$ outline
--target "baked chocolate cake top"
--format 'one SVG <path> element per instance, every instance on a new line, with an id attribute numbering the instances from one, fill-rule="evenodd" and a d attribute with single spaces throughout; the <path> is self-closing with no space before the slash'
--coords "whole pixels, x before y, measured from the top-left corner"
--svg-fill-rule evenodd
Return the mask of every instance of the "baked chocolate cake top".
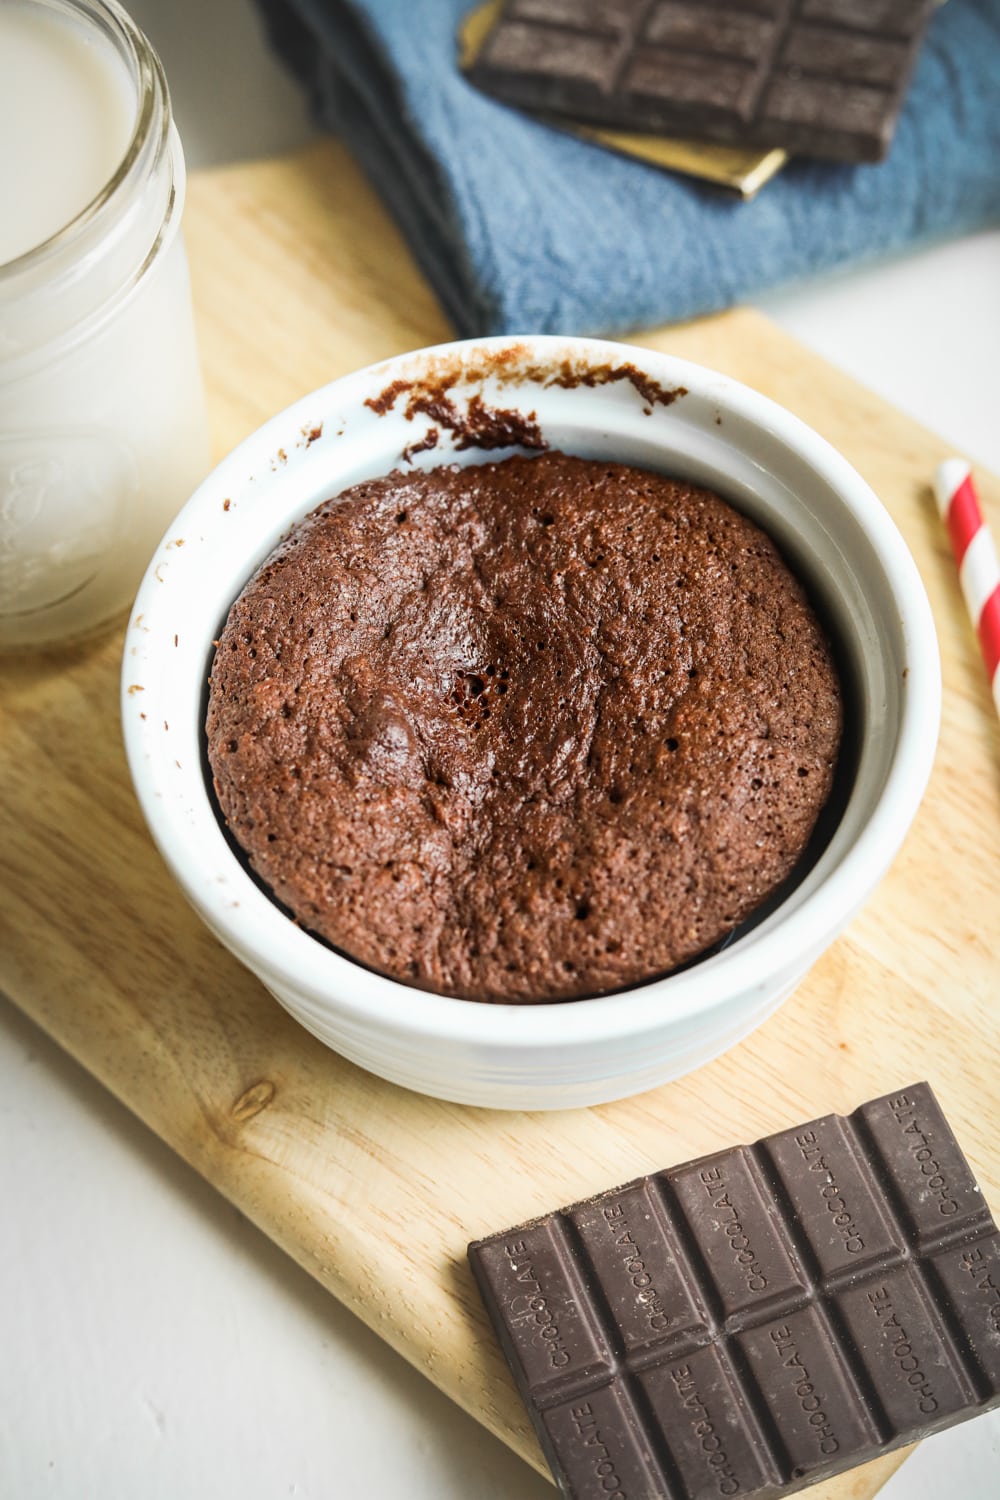
<path id="1" fill-rule="evenodd" d="M 551 453 L 478 466 L 397 474 L 361 484 L 316 509 L 278 547 L 231 608 L 212 666 L 207 728 L 209 758 L 221 811 L 256 872 L 303 925 L 363 964 L 415 986 L 481 1001 L 535 1002 L 594 995 L 660 975 L 707 949 L 753 911 L 791 873 L 830 791 L 841 729 L 840 690 L 828 643 L 797 580 L 762 530 L 711 492 L 634 468 Z"/>

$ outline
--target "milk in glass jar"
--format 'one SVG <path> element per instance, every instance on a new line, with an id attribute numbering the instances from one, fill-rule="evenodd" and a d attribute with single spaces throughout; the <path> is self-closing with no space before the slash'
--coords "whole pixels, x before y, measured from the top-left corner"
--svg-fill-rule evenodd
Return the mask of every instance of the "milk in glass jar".
<path id="1" fill-rule="evenodd" d="M 92 634 L 126 611 L 148 560 L 170 520 L 208 469 L 209 456 L 203 392 L 196 352 L 187 267 L 180 228 L 185 185 L 184 162 L 162 69 L 148 42 L 115 0 L 0 0 L 0 648 L 46 645 Z"/>

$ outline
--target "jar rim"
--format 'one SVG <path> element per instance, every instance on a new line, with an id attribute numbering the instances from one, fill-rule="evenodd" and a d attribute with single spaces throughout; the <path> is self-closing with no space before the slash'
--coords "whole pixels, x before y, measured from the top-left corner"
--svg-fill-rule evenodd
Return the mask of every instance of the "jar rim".
<path id="1" fill-rule="evenodd" d="M 133 179 L 140 161 L 151 152 L 157 162 L 169 146 L 171 117 L 168 86 L 160 60 L 146 36 L 116 0 L 43 0 L 38 9 L 59 10 L 100 28 L 129 68 L 137 93 L 134 127 L 124 153 L 113 173 L 95 196 L 64 225 L 36 245 L 0 265 L 0 283 L 16 279 L 73 248 Z"/>

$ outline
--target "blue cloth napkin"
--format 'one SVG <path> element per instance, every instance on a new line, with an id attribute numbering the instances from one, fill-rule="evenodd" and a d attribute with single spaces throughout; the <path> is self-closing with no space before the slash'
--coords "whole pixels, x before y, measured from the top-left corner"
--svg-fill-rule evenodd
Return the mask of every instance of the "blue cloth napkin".
<path id="1" fill-rule="evenodd" d="M 276 47 L 309 91 L 317 117 L 346 141 L 397 220 L 459 335 L 513 332 L 616 333 L 704 314 L 746 299 L 760 290 L 1000 221 L 1000 0 L 950 0 L 933 17 L 887 161 L 875 166 L 793 161 L 749 204 L 714 188 L 623 158 L 550 128 L 475 91 L 458 70 L 455 32 L 475 0 L 258 0 Z"/>

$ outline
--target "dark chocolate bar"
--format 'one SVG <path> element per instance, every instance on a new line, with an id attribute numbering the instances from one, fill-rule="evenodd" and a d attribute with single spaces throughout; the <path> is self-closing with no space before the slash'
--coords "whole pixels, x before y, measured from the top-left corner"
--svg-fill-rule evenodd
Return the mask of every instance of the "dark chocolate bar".
<path id="1" fill-rule="evenodd" d="M 779 147 L 795 153 L 853 161 L 877 161 L 886 155 L 934 0 L 669 0 L 509 0 L 468 74 L 477 85 L 505 101 L 532 110 L 629 131 L 656 132 L 718 142 Z"/>
<path id="2" fill-rule="evenodd" d="M 927 1083 L 864 1104 L 847 1118 L 834 1115 L 631 1182 L 623 1187 L 469 1246 L 469 1260 L 556 1479 L 573 1500 L 711 1500 L 732 1495 L 771 1500 L 1000 1404 L 1000 1236 L 964 1156 Z"/>

